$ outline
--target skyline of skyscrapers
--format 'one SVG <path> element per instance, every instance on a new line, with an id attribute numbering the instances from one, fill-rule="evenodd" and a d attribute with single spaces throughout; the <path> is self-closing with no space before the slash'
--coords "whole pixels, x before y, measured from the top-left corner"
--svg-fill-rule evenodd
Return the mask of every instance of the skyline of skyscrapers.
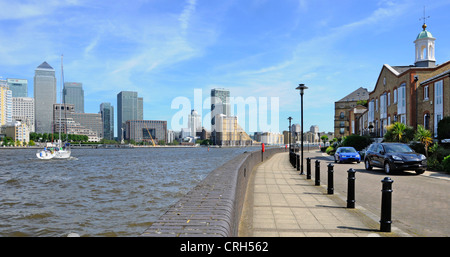
<path id="1" fill-rule="evenodd" d="M 35 115 L 35 129 L 36 133 L 52 133 L 53 110 L 53 106 L 56 102 L 56 91 L 56 83 L 55 70 L 45 61 L 35 69 L 34 83 Z"/>

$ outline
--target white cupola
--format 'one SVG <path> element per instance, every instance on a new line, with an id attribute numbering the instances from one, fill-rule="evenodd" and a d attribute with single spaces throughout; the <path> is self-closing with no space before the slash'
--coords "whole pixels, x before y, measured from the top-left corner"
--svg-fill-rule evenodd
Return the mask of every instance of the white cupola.
<path id="1" fill-rule="evenodd" d="M 430 32 L 426 30 L 427 26 L 424 22 L 423 27 L 422 25 L 423 31 L 421 31 L 414 42 L 415 44 L 415 67 L 435 67 L 436 60 L 435 59 L 435 39 Z"/>

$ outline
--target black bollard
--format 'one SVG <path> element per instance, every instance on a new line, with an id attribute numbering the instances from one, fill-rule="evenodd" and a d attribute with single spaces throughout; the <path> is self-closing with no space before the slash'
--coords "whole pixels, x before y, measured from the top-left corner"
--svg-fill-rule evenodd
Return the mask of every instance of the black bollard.
<path id="1" fill-rule="evenodd" d="M 306 179 L 311 179 L 311 158 L 309 158 L 305 159 L 307 160 L 307 175 Z"/>
<path id="2" fill-rule="evenodd" d="M 347 208 L 355 208 L 355 175 L 356 171 L 352 168 L 348 170 L 348 180 L 347 199 Z"/>
<path id="3" fill-rule="evenodd" d="M 381 210 L 380 231 L 383 232 L 391 232 L 391 225 L 392 221 L 391 221 L 392 199 L 392 184 L 394 181 L 390 179 L 392 178 L 386 177 L 381 181 L 382 183 L 382 197 Z"/>
<path id="4" fill-rule="evenodd" d="M 320 186 L 320 162 L 321 161 L 317 160 L 315 162 L 315 184 L 316 186 Z"/>
<path id="5" fill-rule="evenodd" d="M 330 194 L 334 194 L 334 182 L 333 173 L 334 173 L 333 166 L 334 168 L 333 164 L 329 163 L 328 168 L 328 184 L 327 193 Z"/>
<path id="6" fill-rule="evenodd" d="M 296 162 L 297 166 L 296 164 L 297 171 L 300 171 L 300 155 L 298 154 L 296 154 Z"/>

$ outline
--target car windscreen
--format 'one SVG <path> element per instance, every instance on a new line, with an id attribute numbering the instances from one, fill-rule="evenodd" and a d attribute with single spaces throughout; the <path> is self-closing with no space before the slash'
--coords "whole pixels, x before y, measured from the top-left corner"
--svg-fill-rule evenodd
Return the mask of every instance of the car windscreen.
<path id="1" fill-rule="evenodd" d="M 387 153 L 404 152 L 414 152 L 409 146 L 401 144 L 390 144 L 388 145 L 384 145 L 384 147 Z"/>
<path id="2" fill-rule="evenodd" d="M 354 153 L 357 151 L 355 149 L 351 148 L 344 148 L 339 152 L 344 153 Z"/>

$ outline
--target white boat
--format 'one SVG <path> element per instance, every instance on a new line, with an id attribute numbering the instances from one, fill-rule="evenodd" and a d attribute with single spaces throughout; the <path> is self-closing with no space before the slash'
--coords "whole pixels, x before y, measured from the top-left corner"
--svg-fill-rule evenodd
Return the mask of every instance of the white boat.
<path id="1" fill-rule="evenodd" d="M 42 159 L 46 160 L 54 158 L 55 156 L 56 155 L 54 150 L 50 150 L 46 148 L 42 149 L 44 150 L 39 150 L 36 154 L 36 155 L 38 159 Z"/>
<path id="2" fill-rule="evenodd" d="M 58 140 L 57 146 L 55 150 L 55 154 L 54 158 L 59 159 L 65 159 L 70 158 L 71 154 L 71 150 L 69 145 L 68 144 L 62 145 L 61 140 Z"/>

